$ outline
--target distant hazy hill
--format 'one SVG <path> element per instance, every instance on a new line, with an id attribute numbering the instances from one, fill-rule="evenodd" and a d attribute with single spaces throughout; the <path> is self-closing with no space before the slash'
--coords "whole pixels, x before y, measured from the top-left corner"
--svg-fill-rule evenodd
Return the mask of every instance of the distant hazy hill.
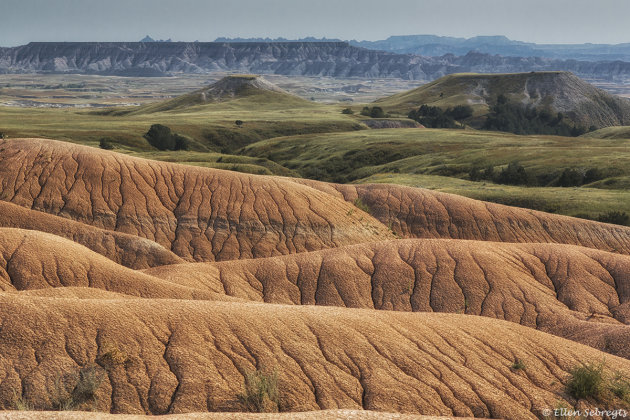
<path id="1" fill-rule="evenodd" d="M 384 40 L 372 41 L 350 41 L 351 45 L 372 49 L 401 53 L 408 53 L 429 56 L 441 56 L 447 54 L 462 56 L 471 51 L 508 56 L 531 57 L 541 57 L 561 59 L 573 59 L 589 61 L 619 60 L 630 61 L 630 43 L 616 44 L 537 44 L 511 40 L 504 36 L 480 36 L 469 38 L 460 38 L 429 35 L 409 35 L 407 36 L 392 36 Z"/>
<path id="2" fill-rule="evenodd" d="M 196 73 L 227 72 L 342 77 L 381 78 L 391 77 L 419 80 L 433 80 L 448 74 L 465 72 L 494 73 L 559 70 L 572 72 L 582 77 L 623 81 L 630 78 L 630 62 L 595 62 L 541 58 L 506 57 L 472 52 L 464 56 L 446 55 L 439 57 L 429 57 L 372 50 L 349 45 L 343 42 L 190 42 L 150 42 L 106 43 L 92 42 L 78 43 L 38 42 L 11 48 L 0 48 L 0 73 L 65 73 L 108 74 L 128 76 L 157 76 L 173 73 Z"/>
<path id="3" fill-rule="evenodd" d="M 573 74 L 566 72 L 534 72 L 513 74 L 455 74 L 444 77 L 415 89 L 382 99 L 375 102 L 386 110 L 392 110 L 405 113 L 424 104 L 444 108 L 457 105 L 469 105 L 474 108 L 476 117 L 485 115 L 500 93 L 504 95 L 511 101 L 540 108 L 547 107 L 556 112 L 561 112 L 575 123 L 587 127 L 593 126 L 600 127 L 624 125 L 630 124 L 630 100 L 612 95 L 589 84 Z"/>

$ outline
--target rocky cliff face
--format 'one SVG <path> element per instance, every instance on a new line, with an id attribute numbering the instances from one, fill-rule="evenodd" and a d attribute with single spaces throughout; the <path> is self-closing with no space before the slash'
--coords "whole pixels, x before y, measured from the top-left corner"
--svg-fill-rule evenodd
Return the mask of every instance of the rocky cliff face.
<path id="1" fill-rule="evenodd" d="M 145 76 L 163 75 L 169 73 L 205 73 L 217 71 L 234 71 L 252 73 L 344 77 L 394 77 L 406 79 L 431 80 L 447 74 L 463 72 L 514 72 L 552 70 L 564 70 L 573 72 L 582 77 L 594 77 L 612 79 L 624 79 L 630 77 L 630 62 L 588 62 L 539 58 L 505 57 L 479 53 L 470 53 L 464 56 L 448 54 L 441 57 L 428 57 L 371 50 L 352 46 L 344 42 L 273 42 L 201 43 L 172 42 L 168 43 L 148 43 L 144 42 L 114 43 L 89 42 L 83 43 L 51 43 L 37 42 L 17 47 L 0 49 L 0 73 L 61 72 Z"/>

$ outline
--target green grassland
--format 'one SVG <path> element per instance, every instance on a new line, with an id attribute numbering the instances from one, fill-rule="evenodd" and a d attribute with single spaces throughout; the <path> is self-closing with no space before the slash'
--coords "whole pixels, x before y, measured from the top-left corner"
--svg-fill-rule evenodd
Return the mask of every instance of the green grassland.
<path id="1" fill-rule="evenodd" d="M 358 130 L 367 128 L 354 117 L 340 114 L 342 107 L 322 105 L 300 100 L 300 106 L 268 100 L 264 95 L 258 95 L 253 98 L 242 97 L 228 102 L 211 103 L 158 112 L 130 113 L 124 116 L 120 111 L 138 110 L 133 108 L 101 111 L 97 112 L 73 109 L 0 107 L 0 131 L 11 137 L 43 137 L 97 146 L 101 137 L 111 137 L 118 149 L 134 151 L 149 151 L 154 150 L 143 137 L 152 124 L 162 124 L 191 139 L 191 149 L 197 151 L 211 151 L 228 153 L 247 144 L 264 139 L 293 134 Z M 241 127 L 235 125 L 236 120 L 244 121 Z"/>
<path id="2" fill-rule="evenodd" d="M 143 152 L 121 151 L 129 155 L 148 159 L 204 167 L 236 171 L 260 175 L 276 175 L 281 176 L 298 177 L 297 173 L 267 159 L 263 158 L 233 155 L 210 152 L 178 151 L 157 151 Z"/>
<path id="3" fill-rule="evenodd" d="M 584 134 L 582 137 L 598 139 L 630 139 L 630 126 L 615 126 L 611 127 L 607 127 L 588 133 Z"/>
<path id="4" fill-rule="evenodd" d="M 521 136 L 503 133 L 469 130 L 423 129 L 384 129 L 347 133 L 332 133 L 320 135 L 304 135 L 265 140 L 245 147 L 241 153 L 251 156 L 264 157 L 297 172 L 302 176 L 326 181 L 363 183 L 368 182 L 383 182 L 425 187 L 490 201 L 564 214 L 594 217 L 612 211 L 630 211 L 630 139 L 613 139 L 571 138 L 552 136 Z M 489 181 L 473 182 L 468 179 L 471 169 L 493 166 L 498 172 L 512 162 L 518 162 L 541 186 L 501 185 Z M 552 187 L 565 168 L 584 172 L 589 169 L 598 169 L 601 179 L 580 187 Z"/>
<path id="5" fill-rule="evenodd" d="M 588 169 L 597 167 L 609 178 L 624 178 L 630 176 L 630 140 L 622 139 L 603 140 L 599 139 L 550 136 L 522 136 L 504 133 L 472 130 L 432 129 L 384 129 L 355 132 L 314 134 L 276 138 L 258 142 L 243 148 L 242 153 L 251 156 L 264 157 L 296 170 L 304 176 L 331 181 L 353 181 L 383 172 L 444 175 L 465 179 L 473 167 L 484 168 L 490 165 L 498 168 L 515 161 L 524 166 L 528 172 L 537 177 L 559 175 L 564 168 Z"/>

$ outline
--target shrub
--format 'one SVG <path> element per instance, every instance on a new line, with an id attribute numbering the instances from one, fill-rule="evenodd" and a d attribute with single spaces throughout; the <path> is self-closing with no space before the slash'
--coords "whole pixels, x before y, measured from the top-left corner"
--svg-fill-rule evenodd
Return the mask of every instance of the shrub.
<path id="1" fill-rule="evenodd" d="M 241 120 L 236 120 L 235 123 L 236 126 L 241 127 L 243 125 L 243 121 Z"/>
<path id="2" fill-rule="evenodd" d="M 58 411 L 77 410 L 82 405 L 89 402 L 96 402 L 96 392 L 100 386 L 104 378 L 104 374 L 102 368 L 95 366 L 86 366 L 69 375 L 58 375 L 55 380 L 54 396 L 52 394 L 52 409 Z M 68 394 L 66 386 L 68 381 L 74 383 L 72 391 Z"/>
<path id="3" fill-rule="evenodd" d="M 143 136 L 151 145 L 159 150 L 165 151 L 166 150 L 187 150 L 189 146 L 189 142 L 185 137 L 175 133 L 172 133 L 169 127 L 159 124 L 155 124 L 150 127 L 149 131 Z"/>
<path id="4" fill-rule="evenodd" d="M 366 106 L 361 110 L 360 114 L 364 116 L 371 116 L 371 112 L 370 108 Z"/>
<path id="5" fill-rule="evenodd" d="M 189 140 L 185 137 L 181 135 L 177 134 L 173 134 L 175 144 L 174 149 L 175 150 L 188 150 L 189 146 Z"/>
<path id="6" fill-rule="evenodd" d="M 581 173 L 574 169 L 565 169 L 562 173 L 558 181 L 558 185 L 562 187 L 569 187 L 578 186 L 582 185 L 584 179 Z"/>
<path id="7" fill-rule="evenodd" d="M 341 111 L 342 114 L 350 115 L 354 114 L 354 111 L 353 110 L 349 108 L 346 108 Z"/>
<path id="8" fill-rule="evenodd" d="M 526 365 L 524 363 L 522 359 L 518 358 L 517 357 L 511 367 L 515 370 L 524 370 L 526 369 Z"/>
<path id="9" fill-rule="evenodd" d="M 76 385 L 72 392 L 72 398 L 76 405 L 95 400 L 96 396 L 96 392 L 100 386 L 104 378 L 104 375 L 102 369 L 96 366 L 88 366 L 80 369 L 78 373 L 78 380 Z"/>
<path id="10" fill-rule="evenodd" d="M 101 366 L 107 370 L 110 370 L 117 366 L 121 366 L 126 364 L 129 360 L 128 356 L 120 350 L 118 346 L 114 344 L 105 345 L 103 349 L 103 353 L 98 357 L 96 358 L 96 362 Z"/>
<path id="11" fill-rule="evenodd" d="M 614 224 L 621 225 L 629 225 L 630 220 L 630 216 L 626 212 L 616 211 L 611 211 L 604 214 L 598 216 L 597 220 L 601 222 Z"/>
<path id="12" fill-rule="evenodd" d="M 373 118 L 384 118 L 385 116 L 385 114 L 382 108 L 380 107 L 376 107 L 376 106 L 372 108 L 370 112 L 370 116 Z"/>
<path id="13" fill-rule="evenodd" d="M 114 145 L 112 144 L 113 140 L 112 139 L 108 137 L 103 137 L 105 138 L 101 138 L 99 142 L 99 147 L 102 149 L 106 150 L 110 150 L 114 149 Z"/>
<path id="14" fill-rule="evenodd" d="M 571 369 L 569 381 L 567 383 L 566 387 L 570 395 L 577 399 L 582 399 L 591 397 L 597 399 L 602 394 L 604 382 L 603 373 L 604 364 L 594 364 L 591 363 Z"/>
<path id="15" fill-rule="evenodd" d="M 18 411 L 33 411 L 34 407 L 31 403 L 26 400 L 21 396 L 17 396 L 17 394 L 14 390 L 14 409 Z"/>
<path id="16" fill-rule="evenodd" d="M 360 197 L 357 197 L 353 202 L 354 206 L 367 213 L 370 213 L 370 209 L 368 205 L 364 203 Z"/>
<path id="17" fill-rule="evenodd" d="M 610 386 L 612 391 L 614 395 L 629 404 L 630 404 L 630 381 L 626 378 L 619 372 L 617 372 L 611 382 Z"/>
<path id="18" fill-rule="evenodd" d="M 279 395 L 277 381 L 278 383 L 277 371 L 275 370 L 269 374 L 264 373 L 261 369 L 255 371 L 246 373 L 244 381 L 244 391 L 238 395 L 239 401 L 243 404 L 245 409 L 251 412 L 278 412 L 278 401 Z"/>
<path id="19" fill-rule="evenodd" d="M 175 145 L 175 141 L 169 127 L 159 124 L 153 124 L 148 131 L 143 137 L 154 147 L 160 150 L 174 150 Z"/>
<path id="20" fill-rule="evenodd" d="M 495 182 L 500 184 L 517 185 L 525 185 L 531 182 L 528 175 L 526 172 L 524 167 L 516 162 L 512 162 L 505 168 L 496 176 Z"/>

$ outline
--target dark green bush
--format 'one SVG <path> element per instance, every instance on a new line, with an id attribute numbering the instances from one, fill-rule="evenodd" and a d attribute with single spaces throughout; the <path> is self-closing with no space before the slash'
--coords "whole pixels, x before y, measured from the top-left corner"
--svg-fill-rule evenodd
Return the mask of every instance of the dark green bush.
<path id="1" fill-rule="evenodd" d="M 604 214 L 598 216 L 597 220 L 601 222 L 627 226 L 630 225 L 630 216 L 626 212 L 616 211 L 611 211 Z"/>
<path id="2" fill-rule="evenodd" d="M 385 116 L 385 114 L 382 108 L 376 106 L 372 108 L 370 112 L 370 116 L 373 118 L 384 118 Z"/>
<path id="3" fill-rule="evenodd" d="M 588 364 L 571 369 L 569 381 L 567 383 L 566 387 L 570 395 L 577 399 L 592 398 L 598 399 L 603 391 L 604 383 L 603 371 L 604 365 L 602 364 L 594 364 L 590 363 Z"/>
<path id="4" fill-rule="evenodd" d="M 353 110 L 349 108 L 344 108 L 346 109 L 343 109 L 341 113 L 343 114 L 350 115 L 354 114 L 354 111 Z"/>
<path id="5" fill-rule="evenodd" d="M 169 127 L 159 124 L 154 124 L 144 136 L 145 139 L 154 147 L 162 151 L 169 150 L 187 150 L 189 146 L 188 140 L 184 137 L 176 133 L 172 133 Z"/>
<path id="6" fill-rule="evenodd" d="M 510 102 L 505 95 L 501 94 L 497 97 L 495 104 L 492 106 L 482 129 L 509 132 L 517 134 L 546 134 L 568 136 L 578 136 L 585 133 L 586 129 L 583 126 L 571 125 L 565 122 L 565 116 L 561 113 L 554 114 L 550 109 L 544 108 L 536 108 L 530 105 L 514 102 Z"/>
<path id="7" fill-rule="evenodd" d="M 530 183 L 530 178 L 526 172 L 525 168 L 521 165 L 516 162 L 512 162 L 497 175 L 494 179 L 495 182 L 500 184 L 517 185 L 526 185 Z"/>

